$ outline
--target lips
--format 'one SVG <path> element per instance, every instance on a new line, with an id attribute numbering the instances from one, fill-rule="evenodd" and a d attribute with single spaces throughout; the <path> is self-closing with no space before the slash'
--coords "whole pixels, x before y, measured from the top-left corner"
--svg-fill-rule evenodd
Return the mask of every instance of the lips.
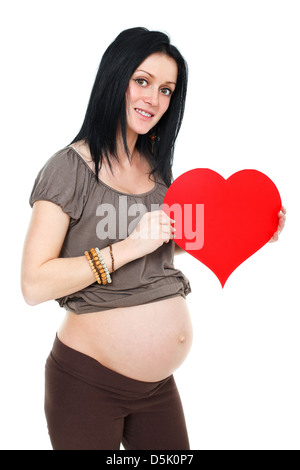
<path id="1" fill-rule="evenodd" d="M 149 119 L 155 116 L 151 113 L 145 110 L 139 108 L 135 108 L 135 111 L 141 116 L 145 118 Z"/>

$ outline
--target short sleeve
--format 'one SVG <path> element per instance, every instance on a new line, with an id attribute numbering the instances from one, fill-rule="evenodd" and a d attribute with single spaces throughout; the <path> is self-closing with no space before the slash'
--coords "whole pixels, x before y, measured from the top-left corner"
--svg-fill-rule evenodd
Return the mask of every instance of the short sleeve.
<path id="1" fill-rule="evenodd" d="M 52 156 L 44 165 L 39 172 L 35 180 L 29 200 L 30 207 L 33 207 L 33 203 L 38 200 L 45 200 L 50 201 L 60 206 L 65 213 L 69 214 L 72 220 L 70 222 L 72 225 L 80 218 L 87 200 L 91 174 L 84 162 L 80 160 L 76 153 L 71 151 L 71 149 L 63 149 Z"/>

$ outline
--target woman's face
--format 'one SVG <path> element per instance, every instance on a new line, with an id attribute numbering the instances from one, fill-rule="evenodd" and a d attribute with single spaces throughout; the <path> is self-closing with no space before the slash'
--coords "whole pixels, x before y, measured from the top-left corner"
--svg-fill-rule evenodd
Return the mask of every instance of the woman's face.
<path id="1" fill-rule="evenodd" d="M 162 53 L 154 53 L 147 58 L 136 70 L 130 80 L 126 93 L 127 130 L 132 131 L 137 134 L 145 134 L 156 125 L 168 108 L 170 103 L 171 97 L 175 90 L 177 79 L 178 69 L 176 61 L 172 58 Z"/>

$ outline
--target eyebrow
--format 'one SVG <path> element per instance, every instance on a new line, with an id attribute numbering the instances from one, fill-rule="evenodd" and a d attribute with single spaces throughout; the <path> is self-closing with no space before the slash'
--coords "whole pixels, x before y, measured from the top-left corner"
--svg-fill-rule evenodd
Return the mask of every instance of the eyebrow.
<path id="1" fill-rule="evenodd" d="M 144 70 L 140 69 L 135 72 L 143 72 L 147 74 L 152 78 L 155 78 L 152 74 Z M 167 81 L 164 83 L 169 84 L 174 84 L 176 87 L 176 83 L 171 81 Z"/>

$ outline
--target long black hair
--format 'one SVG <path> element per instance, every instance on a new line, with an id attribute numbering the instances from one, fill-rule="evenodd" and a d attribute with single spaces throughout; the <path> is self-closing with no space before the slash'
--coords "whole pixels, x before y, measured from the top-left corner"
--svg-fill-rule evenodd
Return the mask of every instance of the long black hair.
<path id="1" fill-rule="evenodd" d="M 141 63 L 151 54 L 159 52 L 167 55 L 176 61 L 178 68 L 177 84 L 171 99 L 169 107 L 155 127 L 156 140 L 153 149 L 150 137 L 150 132 L 144 135 L 139 135 L 135 146 L 148 160 L 152 169 L 151 174 L 157 170 L 169 188 L 173 178 L 172 171 L 174 148 L 183 117 L 186 97 L 188 76 L 188 68 L 185 60 L 176 47 L 171 45 L 169 36 L 159 31 L 150 31 L 146 28 L 138 27 L 122 31 L 107 49 L 102 57 L 91 93 L 85 117 L 81 129 L 71 143 L 81 140 L 85 141 L 89 146 L 90 152 L 95 165 L 95 175 L 98 182 L 98 172 L 105 157 L 111 170 L 110 155 L 118 160 L 116 138 L 118 122 L 120 122 L 124 147 L 129 159 L 130 156 L 126 140 L 126 104 L 125 95 L 130 78 Z"/>

